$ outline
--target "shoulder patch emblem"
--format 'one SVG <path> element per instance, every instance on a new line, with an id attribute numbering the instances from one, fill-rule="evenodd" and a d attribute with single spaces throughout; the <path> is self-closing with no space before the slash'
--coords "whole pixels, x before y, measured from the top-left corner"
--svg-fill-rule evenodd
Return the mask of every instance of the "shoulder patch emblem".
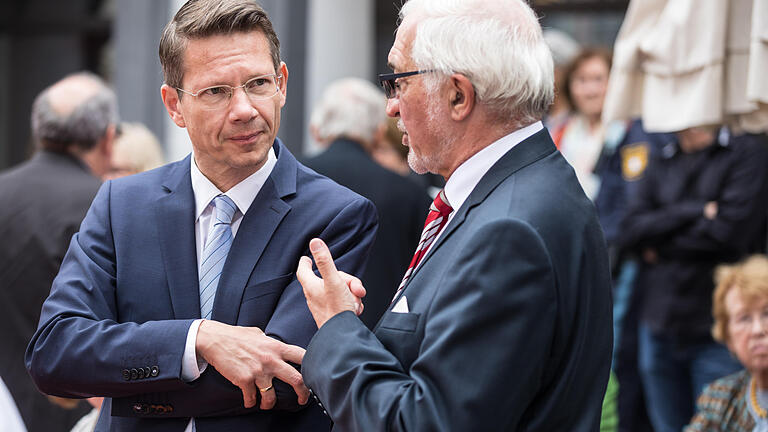
<path id="1" fill-rule="evenodd" d="M 639 142 L 624 146 L 620 149 L 621 155 L 622 176 L 627 181 L 634 181 L 641 178 L 648 164 L 649 156 L 649 144 L 646 142 Z"/>

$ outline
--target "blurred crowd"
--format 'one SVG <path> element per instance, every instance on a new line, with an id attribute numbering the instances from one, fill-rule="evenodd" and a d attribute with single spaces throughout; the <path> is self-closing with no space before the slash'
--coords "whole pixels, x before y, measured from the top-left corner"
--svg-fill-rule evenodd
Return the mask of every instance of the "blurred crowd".
<path id="1" fill-rule="evenodd" d="M 648 63 L 659 61 L 649 39 L 660 38 L 653 30 L 682 37 L 669 20 L 669 9 L 632 2 L 615 47 L 616 61 L 605 47 L 583 47 L 563 32 L 551 29 L 546 36 L 555 58 L 557 98 L 551 109 L 547 125 L 557 146 L 573 167 L 587 196 L 594 201 L 609 246 L 614 287 L 614 349 L 611 385 L 617 385 L 616 411 L 619 427 L 605 430 L 666 432 L 684 430 L 766 431 L 766 393 L 761 374 L 765 374 L 767 318 L 766 217 L 768 213 L 768 144 L 765 123 L 747 125 L 735 115 L 728 115 L 725 108 L 716 121 L 690 108 L 691 102 L 720 105 L 720 91 L 701 68 L 675 76 L 655 76 Z M 617 79 L 611 76 L 612 67 L 625 67 L 631 44 L 647 61 L 637 60 L 630 74 L 647 73 L 645 91 L 637 92 L 628 85 L 625 68 Z M 627 101 L 628 95 L 636 96 L 632 103 L 642 107 L 637 116 L 615 116 L 616 111 L 631 111 L 624 105 L 606 113 L 606 99 Z M 647 90 L 660 85 L 654 81 L 677 80 L 662 93 Z M 690 19 L 706 16 L 714 23 L 713 13 L 689 10 Z M 662 110 L 680 115 L 662 120 L 655 113 Z M 706 42 L 688 44 L 692 57 Z M 709 58 L 718 54 L 715 46 L 705 46 Z M 682 92 L 698 85 L 700 94 Z M 753 62 L 760 61 L 760 50 L 755 50 Z M 755 103 L 758 112 L 764 108 L 764 101 Z M 739 29 L 749 33 L 749 24 Z M 715 292 L 715 273 L 719 284 Z"/>
<path id="2" fill-rule="evenodd" d="M 609 249 L 613 282 L 614 343 L 612 374 L 604 404 L 603 431 L 768 431 L 768 261 L 765 257 L 768 234 L 768 123 L 736 121 L 725 115 L 713 120 L 683 113 L 687 107 L 675 108 L 677 95 L 643 92 L 639 105 L 667 105 L 667 112 L 679 111 L 691 121 L 660 126 L 657 118 L 649 128 L 643 111 L 629 117 L 605 113 L 608 93 L 632 93 L 612 79 L 612 69 L 627 57 L 609 47 L 584 46 L 561 30 L 544 31 L 555 61 L 556 100 L 545 123 L 558 149 L 572 166 L 587 196 L 595 203 Z M 68 246 L 102 181 L 150 170 L 164 164 L 161 144 L 143 124 L 120 122 L 114 92 L 98 77 L 88 73 L 74 73 L 44 90 L 34 102 L 30 124 L 39 149 L 30 160 L 0 173 L 0 278 L 4 283 L 0 295 L 0 378 L 0 430 L 61 431 L 92 430 L 101 401 L 85 403 L 41 395 L 33 385 L 24 367 L 24 351 L 38 324 L 41 307 Z M 387 287 L 396 287 L 416 245 L 429 204 L 437 189 L 434 179 L 411 172 L 397 121 L 386 117 L 384 92 L 369 82 L 351 78 L 332 83 L 314 109 L 308 129 L 325 151 L 301 162 L 371 200 L 379 212 L 380 229 L 363 282 L 369 291 L 362 320 L 371 328 L 388 305 L 392 293 Z M 636 36 L 630 30 L 647 11 L 631 6 L 616 48 Z M 715 93 L 720 90 L 704 86 L 702 93 Z M 698 101 L 715 104 L 703 95 Z"/>

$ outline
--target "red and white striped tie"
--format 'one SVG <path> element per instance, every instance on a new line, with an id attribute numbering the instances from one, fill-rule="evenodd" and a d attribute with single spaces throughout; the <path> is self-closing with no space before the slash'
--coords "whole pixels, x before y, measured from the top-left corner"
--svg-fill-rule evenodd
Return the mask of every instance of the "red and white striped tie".
<path id="1" fill-rule="evenodd" d="M 449 215 L 453 210 L 449 204 L 442 189 L 434 200 L 430 208 L 430 211 L 426 219 L 419 243 L 411 262 L 393 298 L 393 301 L 400 293 L 413 272 L 427 252 L 439 233 L 447 223 Z"/>

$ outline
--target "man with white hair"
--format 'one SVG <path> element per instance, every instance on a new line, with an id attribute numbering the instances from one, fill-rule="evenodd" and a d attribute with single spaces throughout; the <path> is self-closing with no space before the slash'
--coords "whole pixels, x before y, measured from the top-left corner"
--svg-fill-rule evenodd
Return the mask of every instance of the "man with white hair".
<path id="1" fill-rule="evenodd" d="M 407 268 L 418 242 L 424 219 L 430 204 L 430 198 L 423 187 L 381 166 L 372 159 L 371 154 L 375 145 L 381 140 L 386 123 L 386 99 L 382 91 L 370 82 L 357 78 L 346 78 L 334 82 L 326 89 L 311 115 L 310 128 L 315 139 L 328 149 L 317 156 L 305 161 L 305 165 L 372 201 L 378 211 L 379 227 L 367 266 L 361 278 L 367 289 L 365 308 L 360 318 L 371 329 L 389 305 L 402 275 Z"/>
<path id="2" fill-rule="evenodd" d="M 400 11 L 401 22 L 388 60 L 395 73 L 380 76 L 388 97 L 388 115 L 400 118 L 410 150 L 409 161 L 414 171 L 440 173 L 448 182 L 434 202 L 418 250 L 389 309 L 372 332 L 353 314 L 365 290 L 359 282 L 336 272 L 332 257 L 322 240 L 313 239 L 309 245 L 322 279 L 314 275 L 310 258 L 302 257 L 297 273 L 318 329 L 308 347 L 301 367 L 304 379 L 340 430 L 437 431 L 499 430 L 510 431 L 597 431 L 609 371 L 612 331 L 609 269 L 604 239 L 593 207 L 584 194 L 570 166 L 557 151 L 540 121 L 553 98 L 552 60 L 534 13 L 522 0 L 410 0 Z"/>

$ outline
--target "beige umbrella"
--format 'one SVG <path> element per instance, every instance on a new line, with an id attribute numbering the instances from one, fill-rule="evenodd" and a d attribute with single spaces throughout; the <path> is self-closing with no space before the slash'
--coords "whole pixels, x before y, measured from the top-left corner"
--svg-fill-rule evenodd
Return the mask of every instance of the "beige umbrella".
<path id="1" fill-rule="evenodd" d="M 641 117 L 647 130 L 655 132 L 671 132 L 702 125 L 727 124 L 738 130 L 755 132 L 768 130 L 768 0 L 632 0 L 615 44 L 613 65 L 602 117 L 607 121 Z"/>

